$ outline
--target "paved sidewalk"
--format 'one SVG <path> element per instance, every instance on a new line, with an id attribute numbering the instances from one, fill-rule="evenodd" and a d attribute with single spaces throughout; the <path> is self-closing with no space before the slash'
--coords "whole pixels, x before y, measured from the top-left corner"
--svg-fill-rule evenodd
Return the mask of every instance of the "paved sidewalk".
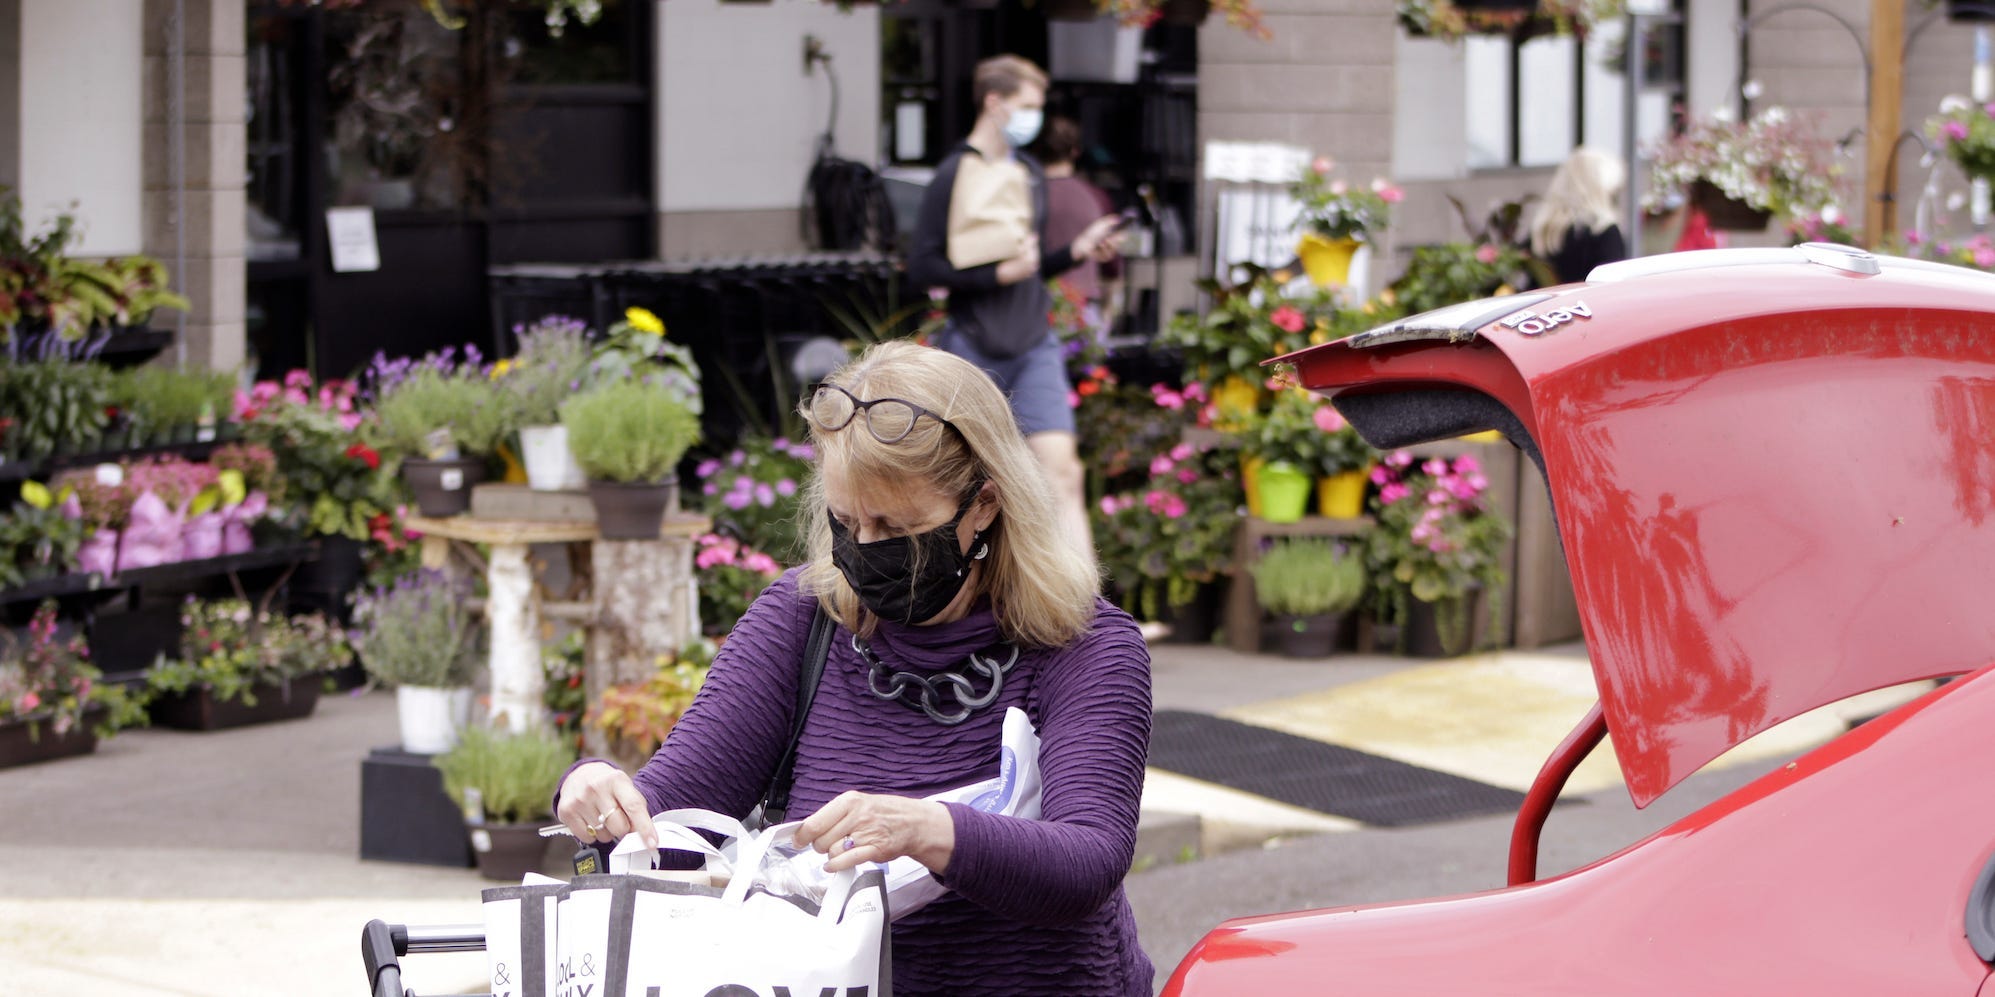
<path id="1" fill-rule="evenodd" d="M 370 749 L 397 741 L 394 702 L 387 693 L 328 696 L 309 720 L 205 734 L 141 729 L 107 742 L 93 756 L 0 771 L 0 969 L 7 994 L 353 995 L 364 992 L 356 939 L 366 919 L 425 924 L 478 922 L 481 881 L 474 871 L 358 860 L 359 763 Z M 1241 655 L 1209 646 L 1154 645 L 1156 707 L 1215 713 L 1506 786 L 1526 786 L 1542 759 L 1591 702 L 1591 683 L 1583 652 L 1513 653 L 1433 663 L 1388 657 L 1348 656 L 1312 661 Z M 1189 841 L 1208 853 L 1288 835 L 1345 830 L 1357 824 L 1152 770 L 1145 798 L 1146 820 L 1162 861 L 1174 861 Z M 482 990 L 481 954 L 411 959 L 409 985 L 428 995 Z M 1840 720 L 1783 726 L 1775 751 L 1790 751 L 1841 730 Z M 1580 790 L 1613 784 L 1610 766 L 1582 769 Z"/>

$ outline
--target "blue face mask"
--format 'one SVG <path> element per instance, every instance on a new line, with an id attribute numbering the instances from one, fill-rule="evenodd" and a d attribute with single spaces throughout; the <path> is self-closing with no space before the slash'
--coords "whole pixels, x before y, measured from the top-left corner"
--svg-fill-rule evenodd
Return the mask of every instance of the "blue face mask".
<path id="1" fill-rule="evenodd" d="M 1020 148 L 1030 144 L 1039 133 L 1043 118 L 1043 111 L 1035 108 L 1013 109 L 1003 129 L 1005 138 L 1013 148 Z"/>

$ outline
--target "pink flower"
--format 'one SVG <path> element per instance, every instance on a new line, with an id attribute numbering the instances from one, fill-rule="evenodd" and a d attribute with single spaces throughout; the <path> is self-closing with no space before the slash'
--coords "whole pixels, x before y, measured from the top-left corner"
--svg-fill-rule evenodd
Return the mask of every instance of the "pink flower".
<path id="1" fill-rule="evenodd" d="M 776 482 L 774 487 L 777 494 L 784 497 L 788 497 L 793 496 L 796 492 L 798 487 L 796 482 L 792 479 L 788 478 L 784 478 Z"/>
<path id="2" fill-rule="evenodd" d="M 1403 483 L 1394 482 L 1383 485 L 1379 493 L 1379 498 L 1382 503 L 1390 505 L 1406 497 L 1411 492 Z"/>
<path id="3" fill-rule="evenodd" d="M 754 496 L 757 504 L 764 507 L 775 505 L 776 494 L 773 487 L 766 483 L 758 483 L 754 488 Z"/>
<path id="4" fill-rule="evenodd" d="M 1390 467 L 1403 469 L 1411 464 L 1414 459 L 1412 454 L 1405 450 L 1398 450 L 1384 457 L 1384 463 Z"/>
<path id="5" fill-rule="evenodd" d="M 1184 404 L 1185 400 L 1183 395 L 1161 384 L 1152 384 L 1151 389 L 1153 399 L 1158 406 L 1173 410 L 1180 410 Z"/>
<path id="6" fill-rule="evenodd" d="M 1342 180 L 1331 182 L 1329 189 L 1331 194 L 1337 196 L 1344 196 L 1348 191 L 1348 185 Z"/>
<path id="7" fill-rule="evenodd" d="M 1169 474 L 1176 465 L 1166 456 L 1160 455 L 1152 459 L 1149 470 L 1153 476 Z"/>
<path id="8" fill-rule="evenodd" d="M 1984 246 L 1974 249 L 1973 258 L 1976 266 L 1986 269 L 1995 266 L 1995 249 Z"/>
<path id="9" fill-rule="evenodd" d="M 1475 250 L 1475 258 L 1480 262 L 1486 265 L 1495 263 L 1498 259 L 1500 254 L 1496 247 L 1492 244 L 1484 243 Z"/>
<path id="10" fill-rule="evenodd" d="M 1118 510 L 1118 505 L 1115 497 L 1111 495 L 1104 495 L 1101 499 L 1099 505 L 1099 509 L 1104 516 L 1114 516 Z"/>
<path id="11" fill-rule="evenodd" d="M 1151 490 L 1144 497 L 1144 505 L 1151 513 L 1160 513 L 1165 500 L 1169 493 Z"/>
<path id="12" fill-rule="evenodd" d="M 283 379 L 283 386 L 290 388 L 298 388 L 309 387 L 311 383 L 311 377 L 308 371 L 301 369 L 295 369 L 288 372 Z"/>
<path id="13" fill-rule="evenodd" d="M 742 565 L 747 569 L 766 576 L 773 576 L 782 574 L 781 566 L 771 555 L 758 551 L 752 551 L 742 558 Z"/>
<path id="14" fill-rule="evenodd" d="M 1326 156 L 1318 156 L 1312 161 L 1311 166 L 1312 171 L 1319 175 L 1327 175 L 1334 166 L 1334 160 Z"/>
<path id="15" fill-rule="evenodd" d="M 1067 397 L 1067 402 L 1070 409 L 1077 409 L 1080 405 L 1082 400 L 1080 395 L 1077 391 L 1069 390 Z"/>
<path id="16" fill-rule="evenodd" d="M 1438 476 L 1448 473 L 1447 462 L 1440 458 L 1430 458 L 1422 464 L 1421 469 L 1424 473 L 1433 476 Z"/>
<path id="17" fill-rule="evenodd" d="M 1385 485 L 1392 481 L 1393 475 L 1386 465 L 1380 464 L 1373 467 L 1369 476 L 1371 483 L 1379 485 Z"/>
<path id="18" fill-rule="evenodd" d="M 1278 328 L 1290 333 L 1295 333 L 1300 331 L 1306 323 L 1306 319 L 1302 312 L 1292 306 L 1284 305 L 1274 310 L 1269 316 L 1269 321 Z"/>
<path id="19" fill-rule="evenodd" d="M 1957 142 L 1967 140 L 1969 131 L 1965 123 L 1957 120 L 1949 120 L 1943 127 L 1943 131 L 1950 140 Z"/>
<path id="20" fill-rule="evenodd" d="M 1168 456 L 1175 461 L 1182 461 L 1190 458 L 1194 453 L 1194 448 L 1188 443 L 1181 442 L 1172 447 Z"/>
<path id="21" fill-rule="evenodd" d="M 1447 503 L 1450 497 L 1446 490 L 1439 488 L 1434 488 L 1427 493 L 1425 497 L 1426 503 L 1430 506 L 1437 506 Z"/>
<path id="22" fill-rule="evenodd" d="M 1190 484 L 1196 481 L 1198 477 L 1198 473 L 1194 470 L 1190 468 L 1183 468 L 1178 471 L 1176 476 L 1179 482 L 1185 484 Z"/>
<path id="23" fill-rule="evenodd" d="M 1381 200 L 1389 204 L 1394 204 L 1402 202 L 1404 198 L 1404 191 L 1400 188 L 1388 184 L 1376 190 Z"/>
<path id="24" fill-rule="evenodd" d="M 1456 458 L 1453 463 L 1455 472 L 1463 474 L 1471 474 L 1479 471 L 1480 467 L 1479 463 L 1473 455 L 1465 454 Z"/>
<path id="25" fill-rule="evenodd" d="M 24 713 L 36 709 L 40 704 L 41 700 L 37 693 L 30 691 L 23 694 L 17 702 L 16 707 L 16 713 Z"/>
<path id="26" fill-rule="evenodd" d="M 1168 519 L 1176 519 L 1185 515 L 1188 510 L 1186 503 L 1178 496 L 1174 494 L 1166 494 L 1165 499 L 1163 513 Z"/>
<path id="27" fill-rule="evenodd" d="M 1200 403 L 1207 402 L 1209 398 L 1202 383 L 1194 381 L 1185 385 L 1183 389 L 1183 397 L 1190 401 Z"/>
<path id="28" fill-rule="evenodd" d="M 1346 422 L 1336 410 L 1331 405 L 1319 405 L 1312 414 L 1312 420 L 1319 430 L 1326 433 L 1334 433 L 1340 431 L 1346 427 Z"/>

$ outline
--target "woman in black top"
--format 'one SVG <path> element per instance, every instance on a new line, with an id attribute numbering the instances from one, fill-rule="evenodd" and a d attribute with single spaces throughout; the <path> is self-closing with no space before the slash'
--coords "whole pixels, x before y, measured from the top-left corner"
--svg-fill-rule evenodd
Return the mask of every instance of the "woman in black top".
<path id="1" fill-rule="evenodd" d="M 1578 147 L 1556 171 L 1544 197 L 1536 204 L 1530 227 L 1530 251 L 1551 266 L 1560 283 L 1583 281 L 1595 266 L 1625 259 L 1628 255 L 1624 236 L 1618 225 L 1621 192 L 1627 172 L 1618 157 L 1587 147 Z"/>

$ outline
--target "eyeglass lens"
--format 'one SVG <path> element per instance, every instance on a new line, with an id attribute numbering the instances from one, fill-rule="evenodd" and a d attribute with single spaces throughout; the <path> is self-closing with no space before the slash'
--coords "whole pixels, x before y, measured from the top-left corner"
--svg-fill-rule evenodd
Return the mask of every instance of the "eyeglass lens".
<path id="1" fill-rule="evenodd" d="M 869 432 L 882 443 L 894 443 L 904 438 L 911 432 L 920 413 L 913 405 L 898 399 L 882 399 L 860 403 L 844 390 L 831 386 L 818 388 L 812 397 L 811 416 L 825 431 L 835 431 L 844 428 L 858 414 L 863 413 Z"/>

